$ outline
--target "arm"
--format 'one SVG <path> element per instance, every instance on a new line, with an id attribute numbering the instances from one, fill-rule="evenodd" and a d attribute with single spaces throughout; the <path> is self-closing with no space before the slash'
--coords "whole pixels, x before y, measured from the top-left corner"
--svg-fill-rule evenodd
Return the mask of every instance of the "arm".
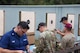
<path id="1" fill-rule="evenodd" d="M 28 52 L 28 53 L 32 53 L 30 50 L 30 46 L 28 45 L 27 44 L 26 48 Z"/>
<path id="2" fill-rule="evenodd" d="M 7 49 L 9 44 L 9 37 L 6 33 L 5 36 L 4 34 L 0 41 L 0 53 L 23 53 L 23 51 L 19 50 L 11 50 Z M 5 48 L 6 48 L 6 49 L 5 50 Z"/>
<path id="3" fill-rule="evenodd" d="M 11 50 L 0 48 L 0 53 L 23 53 L 23 51 L 19 50 Z"/>
<path id="4" fill-rule="evenodd" d="M 62 38 L 61 43 L 62 49 L 65 49 L 66 47 L 66 41 L 68 41 Z"/>
<path id="5" fill-rule="evenodd" d="M 28 44 L 26 47 L 27 52 L 28 51 L 30 50 L 30 46 Z"/>
<path id="6" fill-rule="evenodd" d="M 26 34 L 27 43 L 26 41 L 27 45 L 26 43 L 26 49 L 28 53 L 31 53 L 29 44 L 28 40 L 29 41 L 27 37 L 27 36 Z"/>
<path id="7" fill-rule="evenodd" d="M 62 32 L 58 30 L 57 29 L 57 33 L 61 35 L 62 36 L 64 36 L 66 34 Z"/>

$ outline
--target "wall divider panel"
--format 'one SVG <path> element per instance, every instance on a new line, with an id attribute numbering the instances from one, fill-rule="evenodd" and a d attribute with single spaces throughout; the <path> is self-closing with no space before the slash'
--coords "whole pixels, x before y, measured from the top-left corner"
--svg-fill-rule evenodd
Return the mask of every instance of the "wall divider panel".
<path id="1" fill-rule="evenodd" d="M 4 30 L 5 20 L 4 16 L 5 18 L 5 11 L 4 10 L 0 10 L 0 35 L 1 37 L 4 33 Z"/>
<path id="2" fill-rule="evenodd" d="M 47 29 L 52 30 L 56 29 L 56 13 L 46 13 L 46 17 Z"/>

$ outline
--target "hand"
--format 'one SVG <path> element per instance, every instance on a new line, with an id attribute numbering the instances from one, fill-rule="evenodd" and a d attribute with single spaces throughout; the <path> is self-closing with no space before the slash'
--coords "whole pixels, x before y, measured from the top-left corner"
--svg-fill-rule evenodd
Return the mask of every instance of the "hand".
<path id="1" fill-rule="evenodd" d="M 28 49 L 28 53 L 32 53 L 33 52 Z"/>
<path id="2" fill-rule="evenodd" d="M 62 32 L 60 30 L 56 30 L 57 34 L 58 33 Z"/>

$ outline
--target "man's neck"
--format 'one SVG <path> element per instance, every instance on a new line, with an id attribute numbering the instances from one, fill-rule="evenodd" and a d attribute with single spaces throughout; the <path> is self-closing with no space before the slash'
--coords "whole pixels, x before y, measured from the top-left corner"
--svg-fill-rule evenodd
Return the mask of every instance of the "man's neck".
<path id="1" fill-rule="evenodd" d="M 67 31 L 65 32 L 66 34 L 71 33 L 71 31 Z"/>
<path id="2" fill-rule="evenodd" d="M 43 31 L 46 31 L 48 29 L 46 28 L 45 27 Z"/>

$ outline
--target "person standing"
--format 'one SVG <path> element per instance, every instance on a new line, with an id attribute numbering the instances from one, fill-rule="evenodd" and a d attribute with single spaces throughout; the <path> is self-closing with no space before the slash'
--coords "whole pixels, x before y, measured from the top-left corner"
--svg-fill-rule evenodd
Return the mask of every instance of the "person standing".
<path id="1" fill-rule="evenodd" d="M 18 23 L 16 27 L 15 27 L 10 31 L 4 34 L 0 41 L 0 53 L 24 53 L 22 52 L 26 51 L 30 53 L 28 40 L 27 37 L 26 33 L 29 29 L 28 23 L 24 21 L 22 21 Z"/>
<path id="2" fill-rule="evenodd" d="M 60 21 L 62 24 L 63 22 L 64 27 L 62 31 L 60 30 L 57 31 L 63 32 L 59 35 L 65 36 L 63 34 L 65 33 L 65 29 L 64 29 L 66 24 L 69 24 L 72 26 L 70 23 L 68 23 L 68 18 L 66 17 L 62 17 Z M 71 29 L 71 31 L 72 31 L 72 30 Z"/>
<path id="3" fill-rule="evenodd" d="M 63 35 L 61 42 L 62 48 L 65 49 L 74 47 L 75 37 L 73 33 L 71 32 L 72 28 L 72 25 L 70 24 L 66 24 L 64 29 L 65 33 L 63 33 Z M 61 32 L 57 30 L 58 35 L 59 34 L 62 34 Z"/>
<path id="4" fill-rule="evenodd" d="M 54 53 L 55 52 L 56 42 L 57 38 L 55 37 L 54 33 L 48 30 L 46 24 L 47 23 L 42 22 L 40 23 L 39 24 L 37 30 L 40 31 L 40 35 L 39 44 L 36 49 L 38 51 L 35 53 L 40 53 L 38 52 L 43 53 Z"/>

